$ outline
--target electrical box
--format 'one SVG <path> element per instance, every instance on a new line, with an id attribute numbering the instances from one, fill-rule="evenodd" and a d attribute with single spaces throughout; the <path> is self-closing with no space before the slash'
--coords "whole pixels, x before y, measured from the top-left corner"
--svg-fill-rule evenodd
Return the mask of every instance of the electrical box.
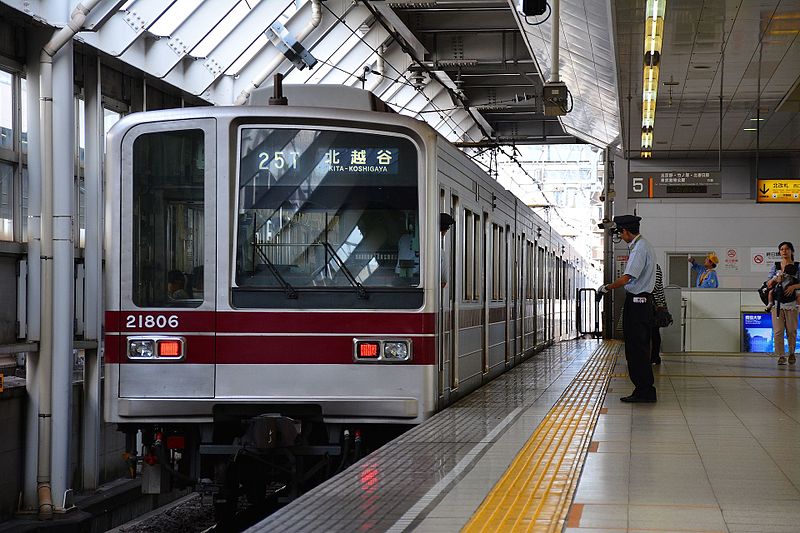
<path id="1" fill-rule="evenodd" d="M 568 95 L 568 91 L 566 85 L 562 82 L 546 82 L 543 87 L 543 94 L 544 112 L 545 116 L 564 116 L 568 111 L 567 103 Z"/>

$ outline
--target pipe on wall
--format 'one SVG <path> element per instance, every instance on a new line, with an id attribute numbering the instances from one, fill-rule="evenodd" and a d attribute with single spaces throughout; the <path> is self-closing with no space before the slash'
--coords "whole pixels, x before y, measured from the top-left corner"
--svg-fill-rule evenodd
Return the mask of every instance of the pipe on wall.
<path id="1" fill-rule="evenodd" d="M 72 320 L 74 291 L 72 225 L 74 112 L 72 47 L 67 45 L 81 28 L 88 14 L 100 0 L 88 0 L 85 4 L 77 3 L 66 26 L 56 31 L 41 51 L 39 63 L 41 186 L 41 310 L 39 430 L 38 473 L 39 514 L 42 519 L 52 518 L 54 509 L 64 511 L 69 482 L 69 423 L 72 374 Z M 58 137 L 59 151 L 54 151 L 54 128 L 72 133 Z M 57 155 L 61 179 L 56 181 L 53 174 Z M 58 82 L 58 106 L 54 106 L 55 86 L 54 80 Z M 53 491 L 62 498 L 54 503 L 52 496 Z M 53 417 L 53 406 L 59 413 Z"/>
<path id="2" fill-rule="evenodd" d="M 552 13 L 551 17 L 552 21 L 551 54 L 551 61 L 552 59 L 550 82 L 560 82 L 559 61 L 559 49 L 560 12 L 560 0 L 551 0 L 551 5 Z"/>

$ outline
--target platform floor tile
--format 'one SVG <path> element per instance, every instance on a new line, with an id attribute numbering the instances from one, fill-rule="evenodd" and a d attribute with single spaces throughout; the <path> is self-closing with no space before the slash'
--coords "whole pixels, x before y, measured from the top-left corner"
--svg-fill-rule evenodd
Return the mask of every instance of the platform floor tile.
<path id="1" fill-rule="evenodd" d="M 777 366 L 773 358 L 758 355 L 678 354 L 664 356 L 662 365 L 655 367 L 658 404 L 623 404 L 618 400 L 631 389 L 620 360 L 605 401 L 606 410 L 599 418 L 593 440 L 598 447 L 588 454 L 565 531 L 572 533 L 607 531 L 753 532 L 800 532 L 800 396 L 800 370 Z"/>
<path id="2" fill-rule="evenodd" d="M 594 340 L 564 342 L 548 348 L 417 427 L 412 429 L 371 455 L 253 527 L 248 531 L 457 531 L 466 523 L 556 401 L 601 343 Z"/>

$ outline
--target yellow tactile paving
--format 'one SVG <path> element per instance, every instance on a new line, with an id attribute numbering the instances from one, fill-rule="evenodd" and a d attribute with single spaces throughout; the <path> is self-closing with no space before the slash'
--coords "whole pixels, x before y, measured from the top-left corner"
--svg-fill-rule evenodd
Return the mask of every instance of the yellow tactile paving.
<path id="1" fill-rule="evenodd" d="M 622 343 L 609 341 L 598 348 L 541 423 L 462 531 L 467 532 L 524 531 L 561 531 L 577 484 L 578 478 L 596 421 L 603 403 L 611 372 L 622 349 Z"/>

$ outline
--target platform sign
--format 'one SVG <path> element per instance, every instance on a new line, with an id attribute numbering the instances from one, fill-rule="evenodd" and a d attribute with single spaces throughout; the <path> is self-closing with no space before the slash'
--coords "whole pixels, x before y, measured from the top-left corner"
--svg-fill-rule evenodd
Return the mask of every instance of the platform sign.
<path id="1" fill-rule="evenodd" d="M 642 173 L 630 173 L 628 198 L 721 198 L 721 178 L 719 172 L 697 171 L 664 171 L 666 172 Z"/>
<path id="2" fill-rule="evenodd" d="M 782 179 L 757 179 L 757 203 L 800 203 L 800 180 Z"/>

